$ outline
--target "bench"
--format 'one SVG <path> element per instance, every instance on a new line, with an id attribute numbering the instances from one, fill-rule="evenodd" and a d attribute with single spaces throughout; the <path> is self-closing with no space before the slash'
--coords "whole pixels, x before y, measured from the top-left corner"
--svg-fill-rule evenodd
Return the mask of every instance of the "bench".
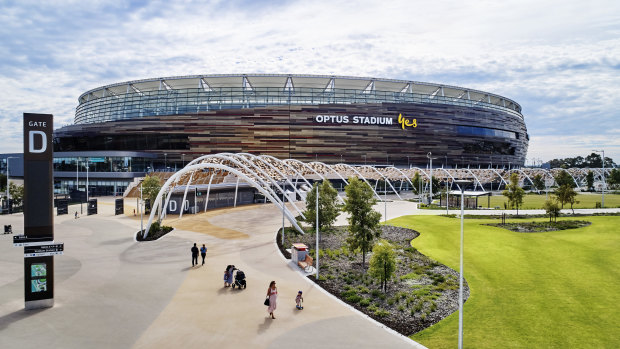
<path id="1" fill-rule="evenodd" d="M 312 268 L 313 260 L 313 259 L 308 253 L 303 261 L 298 261 L 298 266 L 306 271 Z"/>

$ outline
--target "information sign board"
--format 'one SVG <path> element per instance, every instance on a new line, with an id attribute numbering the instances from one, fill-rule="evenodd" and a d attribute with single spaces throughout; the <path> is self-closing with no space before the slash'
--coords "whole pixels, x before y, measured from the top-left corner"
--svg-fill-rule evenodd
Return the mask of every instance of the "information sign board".
<path id="1" fill-rule="evenodd" d="M 55 244 L 49 244 L 37 246 L 30 246 L 24 247 L 24 258 L 36 257 L 51 256 L 58 255 L 62 255 L 64 250 L 64 243 L 57 243 Z"/>

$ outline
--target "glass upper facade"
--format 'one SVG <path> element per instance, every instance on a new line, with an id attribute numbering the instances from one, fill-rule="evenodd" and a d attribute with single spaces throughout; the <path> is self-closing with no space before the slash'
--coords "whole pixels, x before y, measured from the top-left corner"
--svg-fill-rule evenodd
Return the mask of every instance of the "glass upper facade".
<path id="1" fill-rule="evenodd" d="M 224 109 L 235 109 L 289 105 L 401 103 L 436 104 L 443 104 L 499 110 L 521 118 L 521 107 L 512 100 L 490 93 L 457 87 L 408 81 L 365 78 L 312 76 L 276 75 L 247 75 L 213 76 L 209 75 L 153 79 L 129 82 L 106 86 L 89 91 L 80 96 L 75 118 L 75 124 L 84 124 L 162 115 L 176 115 Z"/>

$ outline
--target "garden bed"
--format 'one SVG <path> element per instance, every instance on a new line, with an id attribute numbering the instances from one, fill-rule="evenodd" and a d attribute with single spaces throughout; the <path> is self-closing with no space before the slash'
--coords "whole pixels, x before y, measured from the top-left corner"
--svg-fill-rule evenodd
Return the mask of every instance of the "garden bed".
<path id="1" fill-rule="evenodd" d="M 574 220 L 564 220 L 556 222 L 529 222 L 507 223 L 503 224 L 499 223 L 486 224 L 486 225 L 498 227 L 510 230 L 516 232 L 531 233 L 546 232 L 580 228 L 591 225 L 590 221 Z"/>
<path id="2" fill-rule="evenodd" d="M 314 276 L 309 277 L 323 288 L 360 311 L 402 334 L 408 336 L 420 331 L 436 323 L 458 310 L 458 272 L 436 262 L 418 252 L 410 243 L 419 233 L 409 229 L 382 225 L 382 238 L 387 240 L 395 246 L 397 262 L 395 276 L 388 284 L 387 293 L 380 290 L 380 282 L 367 274 L 368 266 L 372 253 L 368 253 L 363 268 L 361 252 L 351 253 L 346 246 L 347 227 L 333 227 L 330 232 L 321 233 L 320 244 L 320 277 L 317 283 Z M 296 242 L 307 244 L 314 257 L 315 235 L 310 231 L 305 235 L 297 235 L 293 230 L 287 230 L 284 247 Z M 469 289 L 464 281 L 464 300 L 469 297 Z M 281 238 L 278 233 L 278 246 Z"/>
<path id="3" fill-rule="evenodd" d="M 157 240 L 173 230 L 175 228 L 168 226 L 160 226 L 158 222 L 153 222 L 148 235 L 145 239 L 143 236 L 144 230 L 140 231 L 136 233 L 136 241 L 152 241 Z"/>

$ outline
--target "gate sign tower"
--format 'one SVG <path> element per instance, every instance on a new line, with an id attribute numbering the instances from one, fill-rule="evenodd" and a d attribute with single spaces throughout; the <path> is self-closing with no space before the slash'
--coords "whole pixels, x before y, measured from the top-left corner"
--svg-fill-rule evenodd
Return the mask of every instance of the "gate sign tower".
<path id="1" fill-rule="evenodd" d="M 53 174 L 52 170 L 53 152 L 52 146 L 53 116 L 49 114 L 38 114 L 24 113 L 23 125 L 24 133 L 24 223 L 24 239 L 40 242 L 48 242 L 51 246 L 54 240 L 53 221 Z M 30 253 L 33 251 L 27 251 L 28 247 L 24 247 L 25 309 L 33 309 L 50 307 L 54 305 L 54 258 L 52 253 Z"/>

